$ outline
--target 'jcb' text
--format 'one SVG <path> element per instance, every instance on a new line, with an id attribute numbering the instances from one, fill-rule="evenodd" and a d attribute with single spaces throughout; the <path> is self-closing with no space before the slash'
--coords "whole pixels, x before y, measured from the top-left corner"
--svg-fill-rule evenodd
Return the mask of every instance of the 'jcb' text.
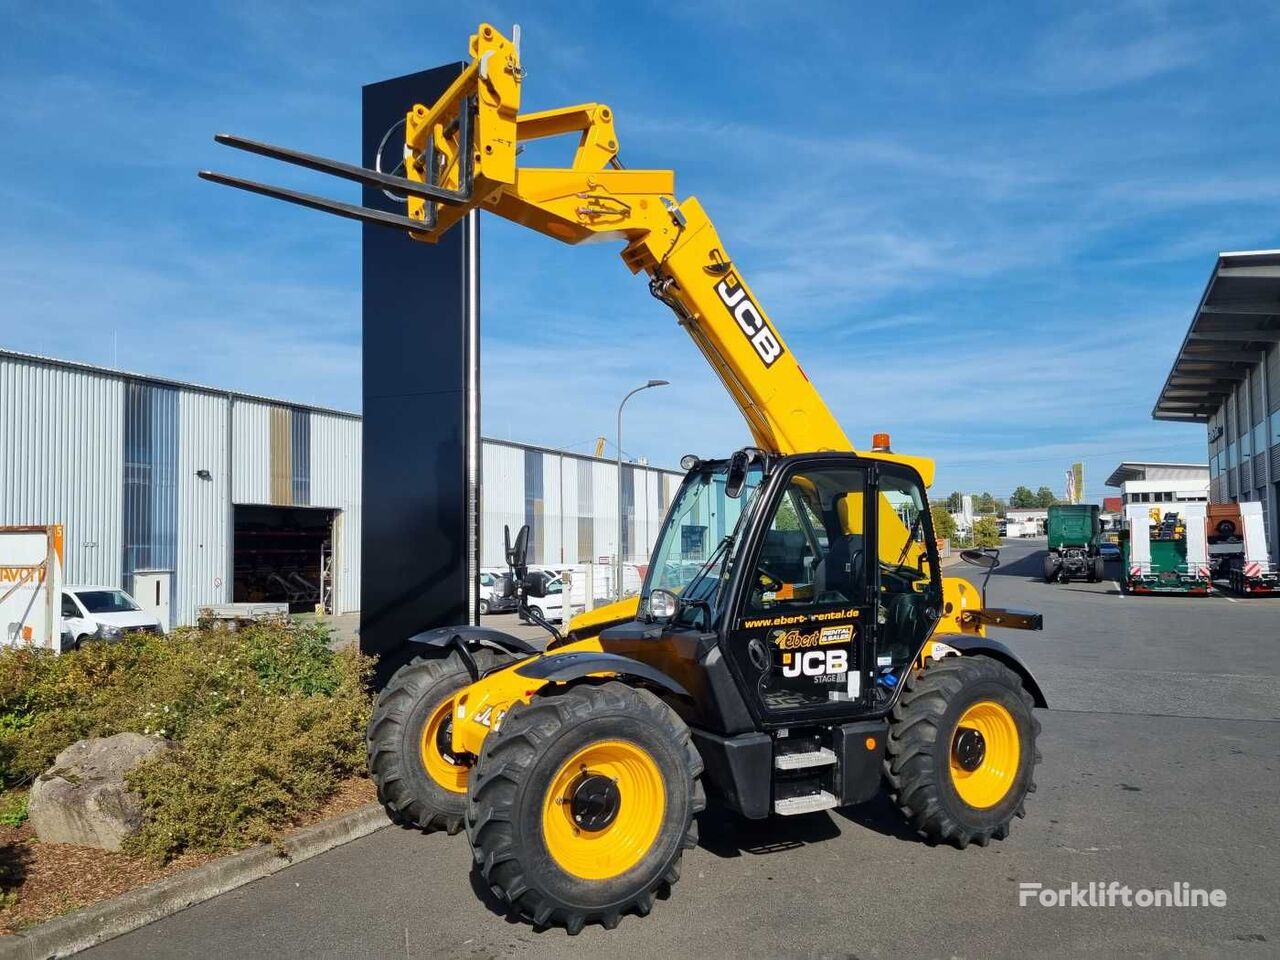
<path id="1" fill-rule="evenodd" d="M 766 321 L 758 306 L 747 293 L 745 287 L 731 274 L 716 285 L 716 292 L 724 303 L 766 367 L 770 367 L 783 353 L 782 345 Z"/>
<path id="2" fill-rule="evenodd" d="M 783 656 L 782 673 L 784 677 L 793 678 L 803 676 L 813 677 L 822 675 L 847 673 L 848 667 L 848 651 L 843 649 L 825 650 L 818 649 Z"/>

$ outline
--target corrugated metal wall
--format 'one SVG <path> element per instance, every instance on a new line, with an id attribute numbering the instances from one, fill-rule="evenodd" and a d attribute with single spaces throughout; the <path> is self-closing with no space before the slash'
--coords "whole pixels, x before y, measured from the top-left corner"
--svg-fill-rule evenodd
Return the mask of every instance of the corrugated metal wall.
<path id="1" fill-rule="evenodd" d="M 270 504 L 272 488 L 271 465 L 271 405 L 235 398 L 233 402 L 233 502 L 240 504 Z"/>
<path id="2" fill-rule="evenodd" d="M 335 605 L 339 613 L 359 610 L 361 482 L 360 419 L 51 361 L 0 354 L 0 524 L 61 522 L 66 528 L 67 580 L 126 586 L 132 569 L 156 568 L 173 570 L 171 605 L 175 624 L 192 623 L 198 605 L 231 600 L 231 504 L 296 505 L 335 510 Z M 589 563 L 614 554 L 617 537 L 617 477 L 614 463 L 493 440 L 483 442 L 482 565 L 503 566 L 503 524 L 515 530 L 530 517 L 535 523 L 533 563 Z M 642 465 L 627 465 L 633 477 L 631 535 L 637 556 L 646 557 L 681 475 Z"/>
<path id="3" fill-rule="evenodd" d="M 530 563 L 547 565 L 594 562 L 614 554 L 617 537 L 617 467 L 612 462 L 487 439 L 482 444 L 482 567 L 503 567 L 503 525 L 508 525 L 513 533 L 524 523 L 532 525 Z M 648 555 L 682 475 L 650 466 L 626 463 L 628 527 L 628 559 L 643 561 Z"/>
<path id="4" fill-rule="evenodd" d="M 23 358 L 0 356 L 0 505 L 0 525 L 63 523 L 65 530 L 66 582 L 118 584 L 121 580 L 122 542 L 122 492 L 123 382 L 117 377 L 94 371 L 56 367 Z"/>
<path id="5" fill-rule="evenodd" d="M 513 536 L 525 519 L 524 464 L 522 447 L 483 442 L 482 447 L 481 469 L 482 473 L 481 567 L 505 566 L 503 532 L 504 526 L 509 526 Z"/>
<path id="6" fill-rule="evenodd" d="M 177 623 L 192 623 L 198 606 L 229 601 L 231 594 L 229 579 L 230 546 L 229 541 L 230 470 L 228 445 L 229 433 L 229 401 L 227 397 L 182 390 L 178 398 L 178 488 L 176 577 L 171 594 L 171 606 Z M 207 470 L 209 480 L 197 474 Z"/>
<path id="7" fill-rule="evenodd" d="M 362 499 L 361 422 L 355 418 L 313 411 L 309 413 L 308 442 L 310 456 L 309 499 L 312 506 L 339 510 L 334 526 L 335 611 L 340 613 L 357 611 L 360 605 L 360 556 Z"/>

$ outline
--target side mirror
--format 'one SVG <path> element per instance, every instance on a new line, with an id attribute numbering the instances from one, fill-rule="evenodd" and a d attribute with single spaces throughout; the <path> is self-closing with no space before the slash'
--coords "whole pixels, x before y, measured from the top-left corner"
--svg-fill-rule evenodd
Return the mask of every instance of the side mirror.
<path id="1" fill-rule="evenodd" d="M 510 573 L 499 576 L 496 587 L 500 597 L 507 600 L 516 594 L 516 582 Z"/>
<path id="2" fill-rule="evenodd" d="M 526 574 L 523 580 L 526 596 L 538 598 L 545 597 L 547 593 L 548 582 L 552 577 L 541 570 Z"/>
<path id="3" fill-rule="evenodd" d="M 673 621 L 679 612 L 680 604 L 679 597 L 673 592 L 663 589 L 655 589 L 650 593 L 649 602 L 649 614 L 656 620 L 666 622 Z"/>
<path id="4" fill-rule="evenodd" d="M 749 459 L 745 451 L 740 450 L 734 453 L 731 457 L 727 472 L 725 492 L 729 498 L 736 499 L 740 497 L 747 475 Z"/>
<path id="5" fill-rule="evenodd" d="M 527 553 L 530 528 L 527 524 L 520 527 L 513 546 L 511 539 L 509 526 L 504 526 L 504 538 L 506 558 L 508 565 L 517 579 L 523 580 L 527 572 Z"/>
<path id="6" fill-rule="evenodd" d="M 999 565 L 998 554 L 994 555 L 980 550 L 966 549 L 961 551 L 960 557 L 964 562 L 981 567 L 987 570 L 991 570 Z"/>

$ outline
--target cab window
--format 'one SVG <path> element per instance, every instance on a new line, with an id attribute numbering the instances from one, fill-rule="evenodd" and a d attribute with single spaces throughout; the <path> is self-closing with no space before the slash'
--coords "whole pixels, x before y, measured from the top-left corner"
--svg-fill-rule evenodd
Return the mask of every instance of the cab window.
<path id="1" fill-rule="evenodd" d="M 64 593 L 61 600 L 61 617 L 66 618 L 81 618 L 82 614 L 72 597 Z"/>
<path id="2" fill-rule="evenodd" d="M 866 594 L 864 515 L 865 471 L 853 468 L 802 471 L 791 478 L 772 515 L 759 552 L 747 601 L 749 612 L 802 613 L 811 608 L 862 603 Z"/>

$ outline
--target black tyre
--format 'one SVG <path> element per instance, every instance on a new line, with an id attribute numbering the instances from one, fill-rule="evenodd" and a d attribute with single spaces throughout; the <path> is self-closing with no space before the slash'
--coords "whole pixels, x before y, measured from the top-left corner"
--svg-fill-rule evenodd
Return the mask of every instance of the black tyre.
<path id="1" fill-rule="evenodd" d="M 418 657 L 398 670 L 380 694 L 368 728 L 366 741 L 368 766 L 380 800 L 393 823 L 429 832 L 443 830 L 452 836 L 462 828 L 465 813 L 469 758 L 454 757 L 447 751 L 451 720 L 446 703 L 456 692 L 472 682 L 469 671 L 457 652 L 441 657 Z M 512 658 L 486 648 L 472 652 L 478 667 L 484 672 Z"/>
<path id="2" fill-rule="evenodd" d="M 1092 562 L 1093 574 L 1095 582 L 1102 582 L 1105 578 L 1105 560 L 1100 556 L 1094 558 Z"/>
<path id="3" fill-rule="evenodd" d="M 584 685 L 513 708 L 487 740 L 472 775 L 466 827 L 479 873 L 497 897 L 536 926 L 562 925 L 572 935 L 593 921 L 611 930 L 627 911 L 647 915 L 656 897 L 677 881 L 683 851 L 697 844 L 695 816 L 706 805 L 700 781 L 702 763 L 684 722 L 652 693 L 616 681 L 597 685 Z"/>
<path id="4" fill-rule="evenodd" d="M 489 601 L 483 598 L 479 600 L 478 607 L 478 611 L 481 616 L 489 614 Z"/>
<path id="5" fill-rule="evenodd" d="M 1007 838 L 1012 818 L 1025 816 L 1025 798 L 1035 790 L 1033 773 L 1040 756 L 1035 744 L 1041 727 L 1033 712 L 1033 701 L 1016 674 L 996 660 L 979 655 L 943 658 L 910 675 L 892 715 L 884 769 L 894 802 L 916 830 L 932 841 L 952 843 L 962 849 L 972 842 L 984 847 L 993 838 Z"/>
<path id="6" fill-rule="evenodd" d="M 1045 558 L 1043 565 L 1043 572 L 1045 583 L 1052 583 L 1057 576 L 1058 572 L 1058 566 L 1053 556 L 1050 555 Z"/>

